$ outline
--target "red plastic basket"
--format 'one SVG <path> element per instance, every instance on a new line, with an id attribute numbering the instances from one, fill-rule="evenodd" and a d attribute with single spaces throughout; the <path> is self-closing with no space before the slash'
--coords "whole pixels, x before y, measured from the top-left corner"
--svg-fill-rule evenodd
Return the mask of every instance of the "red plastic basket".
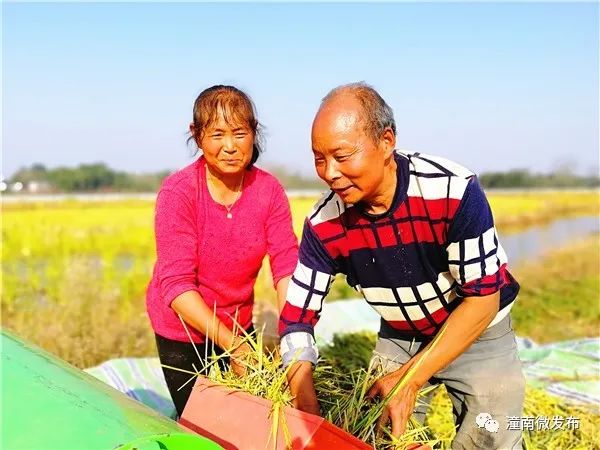
<path id="1" fill-rule="evenodd" d="M 182 425 L 217 442 L 227 450 L 239 449 L 244 450 L 287 449 L 283 433 L 279 428 L 276 441 L 272 436 L 272 420 L 269 416 L 271 405 L 270 401 L 239 391 L 235 391 L 213 383 L 199 376 L 180 420 Z M 284 410 L 286 423 L 291 436 L 292 449 L 304 449 L 369 450 L 371 447 L 353 436 L 336 427 L 321 417 L 306 413 L 286 406 Z"/>
<path id="2" fill-rule="evenodd" d="M 179 422 L 185 427 L 217 442 L 227 450 L 304 449 L 368 450 L 372 447 L 320 417 L 289 407 L 284 407 L 285 420 L 293 442 L 290 448 L 286 446 L 283 431 L 279 428 L 276 441 L 272 436 L 272 420 L 269 416 L 271 406 L 271 402 L 261 398 L 215 384 L 203 377 L 198 378 Z M 416 445 L 413 449 L 426 449 L 430 447 Z"/>

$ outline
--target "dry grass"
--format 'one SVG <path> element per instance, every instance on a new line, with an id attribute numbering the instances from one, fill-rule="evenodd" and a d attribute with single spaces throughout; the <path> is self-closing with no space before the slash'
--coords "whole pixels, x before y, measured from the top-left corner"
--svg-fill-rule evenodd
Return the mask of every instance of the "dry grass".
<path id="1" fill-rule="evenodd" d="M 540 343 L 562 340 L 597 336 L 600 322 L 600 235 L 595 235 L 579 240 L 568 246 L 551 252 L 539 260 L 526 263 L 515 270 L 515 275 L 521 285 L 521 290 L 512 312 L 514 328 L 518 335 L 529 337 Z"/>
<path id="2" fill-rule="evenodd" d="M 138 303 L 125 298 L 119 285 L 103 286 L 102 278 L 94 276 L 93 262 L 85 258 L 76 258 L 71 260 L 69 266 L 56 289 L 59 300 L 47 297 L 43 289 L 29 290 L 27 285 L 23 287 L 23 296 L 12 303 L 2 301 L 2 325 L 24 338 L 80 368 L 90 367 L 112 358 L 131 356 L 147 356 L 155 354 L 154 336 L 147 318 L 141 292 L 137 292 Z"/>

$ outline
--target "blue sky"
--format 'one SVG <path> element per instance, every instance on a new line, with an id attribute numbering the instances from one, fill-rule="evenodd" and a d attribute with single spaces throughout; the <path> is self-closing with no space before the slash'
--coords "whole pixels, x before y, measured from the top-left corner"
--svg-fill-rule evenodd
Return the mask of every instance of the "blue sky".
<path id="1" fill-rule="evenodd" d="M 261 165 L 281 164 L 310 175 L 313 171 L 309 128 L 321 98 L 334 86 L 361 79 L 375 86 L 395 111 L 399 148 L 445 156 L 478 172 L 514 168 L 550 171 L 567 163 L 583 174 L 598 170 L 598 120 L 599 12 L 597 3 L 294 3 L 192 3 L 172 4 L 150 3 L 3 3 L 3 175 L 10 176 L 18 167 L 40 161 L 50 167 L 100 161 L 118 169 L 140 172 L 182 167 L 189 162 L 192 148 L 185 145 L 193 101 L 202 89 L 218 83 L 234 84 L 251 94 L 267 132 L 267 149 Z"/>

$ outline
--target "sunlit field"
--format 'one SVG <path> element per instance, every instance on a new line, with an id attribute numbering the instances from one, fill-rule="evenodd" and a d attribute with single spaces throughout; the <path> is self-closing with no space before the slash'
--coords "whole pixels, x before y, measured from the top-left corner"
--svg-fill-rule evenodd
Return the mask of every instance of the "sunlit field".
<path id="1" fill-rule="evenodd" d="M 488 195 L 489 202 L 493 211 L 497 227 L 503 232 L 517 231 L 531 225 L 548 223 L 559 218 L 581 215 L 598 215 L 600 211 L 600 195 L 598 191 L 580 192 L 552 191 L 542 192 L 495 193 Z"/>
<path id="2" fill-rule="evenodd" d="M 84 202 L 68 201 L 45 203 L 8 203 L 4 205 L 2 219 L 2 324 L 79 367 L 87 367 L 113 357 L 151 355 L 155 353 L 153 338 L 145 313 L 144 296 L 154 260 L 153 203 L 148 201 L 132 200 L 113 202 Z M 594 192 L 562 193 L 549 193 L 490 195 L 490 200 L 499 229 L 513 229 L 570 215 L 598 214 L 598 194 Z M 314 204 L 315 198 L 296 198 L 291 201 L 295 232 L 299 237 L 304 218 Z M 254 290 L 258 302 L 272 302 L 275 298 L 266 264 Z M 331 298 L 343 298 L 357 295 L 339 279 L 332 289 Z"/>

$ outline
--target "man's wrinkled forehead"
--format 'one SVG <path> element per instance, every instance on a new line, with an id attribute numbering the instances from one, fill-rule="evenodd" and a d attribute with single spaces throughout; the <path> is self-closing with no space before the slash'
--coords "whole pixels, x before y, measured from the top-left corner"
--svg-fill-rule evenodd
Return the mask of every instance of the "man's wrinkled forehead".
<path id="1" fill-rule="evenodd" d="M 328 100 L 322 104 L 317 113 L 313 125 L 313 132 L 318 131 L 323 127 L 328 129 L 332 132 L 346 132 L 357 127 L 364 129 L 365 124 L 360 123 L 363 121 L 362 112 L 362 108 L 357 99 L 347 95 L 342 96 L 340 95 Z"/>

